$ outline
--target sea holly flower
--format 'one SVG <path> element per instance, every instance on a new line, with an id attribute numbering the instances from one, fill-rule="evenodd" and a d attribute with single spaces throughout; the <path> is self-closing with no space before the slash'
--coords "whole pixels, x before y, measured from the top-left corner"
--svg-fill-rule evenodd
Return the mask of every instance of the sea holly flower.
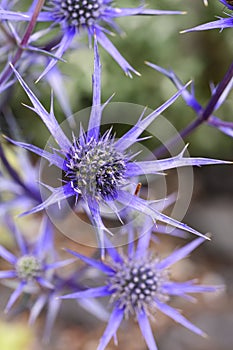
<path id="1" fill-rule="evenodd" d="M 233 18 L 232 14 L 228 14 L 228 18 L 223 18 L 219 17 L 219 19 L 215 21 L 210 22 L 185 30 L 181 31 L 181 33 L 185 33 L 195 31 L 209 30 L 213 29 L 217 29 L 224 30 L 222 29 L 233 27 Z M 222 3 L 230 10 L 232 11 L 233 9 L 233 2 L 230 0 L 218 0 Z"/>
<path id="2" fill-rule="evenodd" d="M 11 140 L 15 144 L 31 151 L 48 160 L 50 164 L 60 168 L 65 175 L 62 186 L 50 189 L 53 194 L 42 203 L 24 214 L 35 213 L 72 196 L 84 203 L 89 209 L 87 213 L 93 225 L 97 231 L 98 244 L 102 249 L 102 257 L 104 253 L 104 231 L 108 231 L 101 218 L 100 208 L 103 203 L 110 207 L 117 215 L 116 203 L 133 209 L 149 216 L 155 221 L 159 221 L 197 235 L 202 236 L 199 232 L 178 221 L 163 214 L 151 206 L 151 202 L 140 198 L 127 191 L 126 185 L 131 184 L 136 176 L 161 173 L 166 170 L 186 166 L 228 163 L 223 161 L 213 159 L 184 157 L 185 148 L 181 153 L 174 157 L 166 159 L 150 161 L 135 161 L 129 151 L 130 147 L 140 140 L 140 135 L 157 117 L 176 100 L 183 90 L 179 91 L 160 107 L 145 117 L 141 116 L 136 124 L 127 132 L 117 140 L 111 134 L 111 129 L 101 136 L 100 131 L 102 112 L 105 105 L 101 106 L 101 70 L 96 41 L 95 44 L 95 66 L 93 80 L 93 103 L 87 133 L 80 127 L 80 135 L 76 136 L 73 132 L 72 140 L 68 139 L 59 125 L 54 115 L 52 103 L 50 112 L 47 112 L 16 70 L 12 67 L 19 81 L 33 104 L 32 110 L 36 112 L 48 128 L 59 147 L 59 151 L 52 148 L 52 152 L 46 151 L 32 145 Z"/>
<path id="3" fill-rule="evenodd" d="M 46 309 L 45 326 L 44 328 L 43 341 L 48 343 L 53 326 L 59 312 L 62 301 L 58 297 L 68 291 L 71 292 L 84 289 L 80 279 L 84 271 L 78 270 L 68 276 L 64 277 L 59 275 L 59 269 L 73 262 L 75 259 L 58 260 L 58 255 L 54 247 L 53 238 L 53 229 L 47 217 L 44 218 L 41 227 L 41 231 L 36 241 L 32 244 L 28 243 L 10 218 L 6 216 L 6 223 L 17 244 L 20 251 L 18 255 L 13 254 L 4 247 L 0 245 L 0 256 L 5 260 L 12 265 L 12 270 L 4 271 L 0 271 L 0 278 L 5 285 L 15 289 L 10 298 L 4 312 L 8 312 L 21 294 L 25 293 L 30 294 L 30 307 L 29 324 L 33 325 L 45 307 Z M 92 299 L 77 303 L 83 308 L 100 320 L 106 321 L 109 315 L 107 311 L 101 306 L 99 302 Z"/>
<path id="4" fill-rule="evenodd" d="M 176 250 L 164 258 L 155 257 L 153 252 L 148 249 L 151 233 L 149 230 L 148 232 L 140 237 L 136 249 L 134 247 L 134 243 L 129 243 L 128 248 L 128 255 L 119 254 L 115 248 L 107 248 L 109 256 L 104 262 L 97 261 L 73 251 L 67 250 L 72 254 L 80 259 L 93 268 L 97 269 L 106 276 L 105 284 L 74 293 L 62 296 L 61 299 L 78 299 L 82 300 L 88 298 L 110 297 L 109 303 L 112 307 L 112 312 L 107 326 L 98 346 L 97 350 L 104 350 L 113 336 L 116 340 L 116 333 L 123 319 L 128 319 L 130 316 L 137 320 L 143 336 L 150 350 L 157 350 L 149 320 L 158 310 L 171 318 L 175 321 L 198 335 L 205 336 L 205 333 L 182 315 L 179 311 L 168 304 L 171 297 L 175 296 L 187 299 L 194 300 L 188 293 L 195 293 L 214 292 L 223 287 L 221 286 L 198 285 L 196 280 L 192 280 L 179 282 L 173 280 L 170 273 L 170 267 L 174 264 L 187 256 L 201 244 L 206 240 L 200 237 L 187 244 L 181 248 Z"/>
<path id="5" fill-rule="evenodd" d="M 190 106 L 196 113 L 197 119 L 204 112 L 204 108 L 198 101 L 195 95 L 195 91 L 194 84 L 192 83 L 190 92 L 188 88 L 182 91 L 182 97 L 188 106 Z M 225 121 L 211 114 L 205 122 L 209 125 L 213 127 L 218 129 L 225 134 L 233 138 L 233 122 Z M 153 64 L 149 62 L 146 62 L 147 65 L 163 74 L 171 80 L 178 90 L 183 89 L 184 85 L 176 74 L 171 70 L 167 70 L 157 65 Z M 215 106 L 214 111 L 220 108 L 225 101 L 228 95 L 232 89 L 233 84 L 233 80 L 231 79 L 225 88 Z M 216 87 L 212 86 L 211 89 L 212 97 L 215 92 Z M 211 101 L 211 96 L 210 99 Z"/>
<path id="6" fill-rule="evenodd" d="M 8 228 L 18 246 L 19 253 L 16 255 L 9 251 L 4 246 L 0 245 L 0 256 L 9 263 L 13 267 L 9 270 L 4 270 L 0 271 L 0 279 L 6 281 L 13 278 L 15 289 L 11 295 L 4 311 L 8 312 L 20 296 L 22 294 L 26 292 L 30 294 L 35 294 L 44 289 L 54 290 L 54 286 L 51 282 L 51 277 L 54 270 L 67 265 L 74 261 L 74 259 L 69 259 L 61 261 L 56 261 L 56 253 L 53 246 L 53 232 L 52 227 L 47 217 L 43 219 L 38 239 L 36 240 L 34 244 L 29 244 L 9 216 L 7 216 L 5 221 Z"/>
<path id="7" fill-rule="evenodd" d="M 177 11 L 168 11 L 149 9 L 142 5 L 138 7 L 130 8 L 120 8 L 114 7 L 112 0 L 49 0 L 44 7 L 43 11 L 39 14 L 38 21 L 47 22 L 51 22 L 51 28 L 57 24 L 61 26 L 62 37 L 55 52 L 56 59 L 52 59 L 45 70 L 42 74 L 39 79 L 42 77 L 56 64 L 57 60 L 61 58 L 65 51 L 69 48 L 72 41 L 75 36 L 80 34 L 82 30 L 86 31 L 88 35 L 90 44 L 94 34 L 98 42 L 114 59 L 121 67 L 127 75 L 131 76 L 131 72 L 138 74 L 138 72 L 126 61 L 109 39 L 106 34 L 111 34 L 111 29 L 119 33 L 121 30 L 115 22 L 116 18 L 147 15 L 165 15 L 182 14 L 185 12 Z M 29 11 L 23 13 L 3 10 L 0 10 L 0 19 L 12 21 L 29 21 L 33 13 L 33 5 Z"/>

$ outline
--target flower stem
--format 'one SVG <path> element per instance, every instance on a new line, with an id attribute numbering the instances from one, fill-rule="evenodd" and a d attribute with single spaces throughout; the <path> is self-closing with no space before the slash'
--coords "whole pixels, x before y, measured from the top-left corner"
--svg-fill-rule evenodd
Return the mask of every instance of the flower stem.
<path id="1" fill-rule="evenodd" d="M 180 131 L 179 136 L 174 136 L 176 137 L 172 138 L 166 143 L 155 150 L 154 150 L 153 154 L 157 157 L 165 156 L 164 155 L 168 152 L 166 151 L 175 145 L 176 145 L 180 138 L 184 138 L 186 137 L 202 124 L 210 117 L 216 106 L 222 94 L 230 82 L 233 77 L 233 62 L 232 62 L 229 68 L 224 77 L 218 85 L 215 92 L 212 96 L 209 102 L 206 107 L 202 110 L 198 117 L 188 125 L 182 130 Z"/>
<path id="2" fill-rule="evenodd" d="M 38 16 L 44 4 L 45 0 L 38 0 L 37 4 L 36 5 L 30 21 L 28 25 L 24 35 L 14 56 L 11 62 L 14 66 L 20 58 L 24 50 L 24 49 L 28 42 L 36 24 Z M 7 68 L 3 73 L 1 77 L 0 75 L 0 85 L 1 85 L 11 76 L 12 72 L 10 65 L 9 64 Z"/>

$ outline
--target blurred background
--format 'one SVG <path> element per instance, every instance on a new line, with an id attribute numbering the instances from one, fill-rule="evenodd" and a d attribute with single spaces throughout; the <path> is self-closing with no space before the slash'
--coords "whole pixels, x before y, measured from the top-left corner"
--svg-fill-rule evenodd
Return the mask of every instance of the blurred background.
<path id="1" fill-rule="evenodd" d="M 102 63 L 102 101 L 106 100 L 115 92 L 114 102 L 125 102 L 148 106 L 154 110 L 174 93 L 175 89 L 168 79 L 145 65 L 146 60 L 168 69 L 172 68 L 184 83 L 192 79 L 195 85 L 197 99 L 204 107 L 208 102 L 210 95 L 210 83 L 217 84 L 224 75 L 233 59 L 232 29 L 227 29 L 220 33 L 216 30 L 183 34 L 179 34 L 179 31 L 213 20 L 218 16 L 225 16 L 224 11 L 229 13 L 218 0 L 210 0 L 208 8 L 204 6 L 202 0 L 147 0 L 148 7 L 167 10 L 185 10 L 188 14 L 181 16 L 167 16 L 123 18 L 117 21 L 126 34 L 123 38 L 117 36 L 112 38 L 113 42 L 126 59 L 141 73 L 141 77 L 127 78 L 113 60 L 104 50 L 100 50 Z M 233 193 L 233 171 L 231 166 L 213 166 L 194 170 L 195 182 L 192 202 L 183 221 L 202 232 L 212 232 L 213 239 L 194 252 L 190 259 L 186 259 L 177 265 L 172 273 L 179 280 L 198 277 L 203 284 L 226 284 L 226 291 L 219 295 L 209 295 L 198 298 L 197 304 L 174 300 L 171 304 L 184 310 L 185 315 L 209 335 L 208 339 L 199 338 L 163 316 L 158 314 L 152 328 L 160 350 L 232 350 L 233 338 Z M 27 327 L 27 312 L 21 313 L 13 319 L 3 316 L 0 322 L 0 350 L 65 350 L 95 350 L 105 326 L 69 301 L 64 304 L 53 331 L 50 345 L 41 344 L 40 339 L 44 321 L 42 316 L 34 329 Z M 75 113 L 91 105 L 91 77 L 93 70 L 93 54 L 86 46 L 85 36 L 80 42 L 80 50 L 68 53 L 64 56 L 68 63 L 59 63 L 59 68 L 65 75 L 64 79 L 72 110 Z M 10 130 L 4 119 L 10 106 L 26 140 L 43 148 L 49 136 L 47 130 L 37 117 L 20 103 L 29 103 L 21 87 L 16 85 L 0 97 L 1 118 L 0 125 L 3 133 L 10 134 Z M 231 138 L 212 128 L 203 125 L 184 141 L 190 143 L 189 151 L 192 156 L 213 157 L 233 160 L 233 143 Z M 107 349 L 145 350 L 146 346 L 134 321 L 124 324 L 119 332 L 119 346 L 117 347 L 111 342 Z M 193 111 L 180 99 L 163 114 L 179 131 L 196 116 Z M 46 83 L 42 81 L 35 86 L 25 77 L 33 90 L 45 106 L 49 107 L 50 89 Z M 231 93 L 216 115 L 226 121 L 233 121 L 233 93 Z M 161 248 L 164 255 L 183 243 L 183 239 L 162 239 Z M 135 0 L 117 0 L 116 4 L 123 7 L 139 5 Z M 9 291 L 3 286 L 0 305 L 3 311 Z M 64 120 L 64 115 L 55 99 L 55 113 L 60 122 Z M 57 232 L 58 246 L 67 246 L 67 239 Z"/>

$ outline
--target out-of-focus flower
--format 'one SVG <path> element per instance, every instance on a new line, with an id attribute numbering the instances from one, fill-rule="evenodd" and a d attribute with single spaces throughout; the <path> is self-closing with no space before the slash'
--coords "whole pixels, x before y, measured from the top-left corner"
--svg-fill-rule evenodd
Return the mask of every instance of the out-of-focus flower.
<path id="1" fill-rule="evenodd" d="M 17 244 L 19 251 L 17 255 L 14 254 L 1 245 L 0 248 L 0 256 L 12 266 L 10 270 L 4 270 L 0 271 L 0 279 L 5 281 L 9 279 L 12 280 L 16 280 L 15 289 L 11 295 L 4 311 L 8 312 L 19 297 L 25 292 L 31 294 L 35 294 L 44 289 L 54 290 L 54 286 L 51 282 L 51 277 L 54 270 L 67 265 L 74 261 L 74 259 L 63 260 L 61 261 L 56 261 L 56 252 L 53 245 L 53 230 L 48 218 L 44 218 L 41 226 L 39 236 L 34 244 L 29 244 L 9 216 L 6 216 L 5 220 L 10 233 L 13 235 L 14 239 Z"/>
<path id="2" fill-rule="evenodd" d="M 73 262 L 74 259 L 59 260 L 57 251 L 55 250 L 53 236 L 53 228 L 46 216 L 42 223 L 39 235 L 33 243 L 29 243 L 24 237 L 12 221 L 8 215 L 5 218 L 6 225 L 17 244 L 20 251 L 17 255 L 13 254 L 4 247 L 0 245 L 0 256 L 5 260 L 12 265 L 12 270 L 0 270 L 0 278 L 3 284 L 15 289 L 11 295 L 4 311 L 8 312 L 20 296 L 25 293 L 31 296 L 28 300 L 28 305 L 30 310 L 29 325 L 33 325 L 45 307 L 46 313 L 43 339 L 44 343 L 49 341 L 52 329 L 60 309 L 62 301 L 58 297 L 67 292 L 73 292 L 79 290 L 84 290 L 84 287 L 80 281 L 80 279 L 84 273 L 85 269 L 75 271 L 67 276 L 63 276 L 59 273 L 59 269 Z M 82 302 L 77 301 L 80 306 L 99 319 L 103 321 L 107 320 L 109 314 L 105 309 L 97 300 L 91 298 Z"/>

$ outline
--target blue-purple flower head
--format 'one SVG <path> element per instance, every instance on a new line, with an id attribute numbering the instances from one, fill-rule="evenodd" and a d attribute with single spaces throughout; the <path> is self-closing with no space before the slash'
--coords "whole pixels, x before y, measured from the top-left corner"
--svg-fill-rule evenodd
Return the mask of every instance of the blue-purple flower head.
<path id="1" fill-rule="evenodd" d="M 195 31 L 209 30 L 214 29 L 218 29 L 222 30 L 226 28 L 230 28 L 233 27 L 233 17 L 232 13 L 229 13 L 227 18 L 222 18 L 218 16 L 219 19 L 215 21 L 210 22 L 200 25 L 194 27 L 186 30 L 184 30 L 180 33 L 185 33 Z M 223 4 L 231 11 L 233 11 L 233 1 L 231 0 L 218 0 Z"/>
<path id="2" fill-rule="evenodd" d="M 223 286 L 214 286 L 198 285 L 195 280 L 177 282 L 172 279 L 170 271 L 170 267 L 174 264 L 187 256 L 196 248 L 206 240 L 203 238 L 198 238 L 181 248 L 176 250 L 168 256 L 163 259 L 155 255 L 153 251 L 148 249 L 149 245 L 151 232 L 149 230 L 145 235 L 140 237 L 136 249 L 132 241 L 128 246 L 128 254 L 119 254 L 115 247 L 108 248 L 108 256 L 104 263 L 87 257 L 73 251 L 69 252 L 92 267 L 96 268 L 106 276 L 105 284 L 67 295 L 63 296 L 62 299 L 75 299 L 82 300 L 88 298 L 110 297 L 109 302 L 112 309 L 112 313 L 105 331 L 98 346 L 98 350 L 104 350 L 112 337 L 116 337 L 116 333 L 123 319 L 131 317 L 137 320 L 143 336 L 150 350 L 156 350 L 157 348 L 153 335 L 149 320 L 158 310 L 198 335 L 205 336 L 203 331 L 193 324 L 174 308 L 168 305 L 171 297 L 175 296 L 193 300 L 189 293 L 215 292 Z"/>
<path id="3" fill-rule="evenodd" d="M 28 242 L 9 216 L 6 216 L 6 224 L 17 245 L 17 252 L 14 254 L 0 244 L 0 256 L 11 266 L 11 270 L 0 270 L 0 280 L 7 286 L 14 289 L 5 308 L 5 312 L 9 311 L 24 292 L 30 295 L 30 304 L 29 324 L 33 325 L 45 307 L 46 309 L 45 326 L 44 328 L 43 341 L 48 343 L 53 326 L 60 309 L 62 302 L 58 297 L 68 290 L 72 292 L 85 289 L 80 280 L 81 275 L 79 269 L 71 273 L 67 276 L 63 276 L 59 273 L 60 269 L 75 261 L 74 257 L 71 259 L 59 260 L 57 251 L 55 250 L 53 238 L 53 228 L 47 217 L 44 217 L 42 223 L 39 234 L 32 242 Z M 108 315 L 107 311 L 95 300 L 90 299 L 78 304 L 85 309 L 101 320 L 106 320 Z"/>
<path id="4" fill-rule="evenodd" d="M 117 198 L 117 189 L 122 185 L 126 183 L 125 172 L 126 174 L 127 157 L 124 153 L 117 150 L 114 145 L 114 139 L 108 132 L 102 137 L 97 139 L 93 137 L 88 140 L 84 134 L 82 142 L 74 136 L 73 144 L 66 157 L 64 164 L 65 176 L 67 180 L 69 179 L 71 186 L 76 193 L 79 194 L 86 198 L 91 197 L 99 201 L 114 200 Z"/>
<path id="5" fill-rule="evenodd" d="M 56 64 L 57 60 L 61 58 L 65 51 L 69 48 L 73 38 L 83 30 L 87 32 L 89 39 L 89 43 L 91 43 L 92 37 L 96 36 L 98 42 L 116 61 L 121 67 L 127 75 L 131 76 L 131 72 L 138 74 L 138 72 L 126 61 L 109 39 L 106 34 L 111 34 L 111 30 L 121 33 L 121 30 L 115 22 L 116 18 L 133 16 L 138 15 L 162 15 L 181 14 L 184 12 L 178 11 L 168 11 L 148 9 L 143 6 L 132 8 L 117 8 L 113 6 L 113 1 L 109 0 L 48 0 L 38 18 L 38 21 L 45 22 L 52 22 L 51 27 L 52 29 L 57 24 L 61 26 L 61 39 L 54 54 L 56 58 L 52 59 L 42 74 L 39 79 L 42 77 Z M 30 21 L 34 8 L 32 5 L 28 12 L 24 13 L 2 10 L 0 10 L 0 19 L 5 19 L 15 21 Z"/>
<path id="6" fill-rule="evenodd" d="M 84 202 L 84 210 L 88 208 L 87 213 L 93 225 L 97 231 L 98 244 L 104 250 L 104 232 L 109 232 L 102 220 L 100 209 L 101 205 L 106 204 L 118 216 L 117 205 L 126 206 L 151 217 L 154 222 L 159 221 L 186 231 L 202 236 L 199 232 L 165 215 L 151 206 L 151 202 L 141 198 L 129 192 L 126 185 L 133 185 L 135 177 L 143 175 L 160 173 L 166 170 L 186 166 L 225 163 L 219 160 L 200 158 L 184 158 L 185 148 L 181 153 L 174 157 L 166 159 L 149 161 L 136 161 L 134 156 L 129 151 L 131 146 L 141 140 L 140 136 L 145 129 L 168 107 L 175 101 L 185 88 L 180 90 L 161 106 L 144 118 L 142 114 L 137 123 L 127 132 L 115 141 L 110 129 L 102 137 L 100 130 L 102 112 L 105 105 L 101 106 L 101 70 L 96 42 L 95 45 L 95 66 L 93 80 L 93 103 L 87 133 L 80 127 L 80 135 L 69 140 L 56 120 L 52 106 L 50 113 L 47 112 L 17 72 L 14 70 L 19 82 L 25 90 L 33 105 L 31 109 L 35 111 L 45 124 L 58 145 L 59 149 L 50 151 L 40 149 L 33 145 L 10 140 L 15 144 L 31 151 L 46 159 L 61 170 L 64 174 L 62 186 L 49 189 L 53 192 L 50 197 L 27 213 L 34 213 L 47 208 L 52 204 L 57 203 L 74 195 L 77 201 Z"/>
<path id="7" fill-rule="evenodd" d="M 24 237 L 18 228 L 8 215 L 6 218 L 6 224 L 16 243 L 19 251 L 16 255 L 9 251 L 4 247 L 0 245 L 0 256 L 11 265 L 11 269 L 0 271 L 0 279 L 7 280 L 16 280 L 15 289 L 11 295 L 5 309 L 7 313 L 20 296 L 22 294 L 26 292 L 30 294 L 36 294 L 40 293 L 40 290 L 47 290 L 51 291 L 55 288 L 51 281 L 54 270 L 58 268 L 66 265 L 74 261 L 70 259 L 61 261 L 56 261 L 56 253 L 53 244 L 53 232 L 52 227 L 48 219 L 44 218 L 39 236 L 35 242 L 30 244 Z"/>

